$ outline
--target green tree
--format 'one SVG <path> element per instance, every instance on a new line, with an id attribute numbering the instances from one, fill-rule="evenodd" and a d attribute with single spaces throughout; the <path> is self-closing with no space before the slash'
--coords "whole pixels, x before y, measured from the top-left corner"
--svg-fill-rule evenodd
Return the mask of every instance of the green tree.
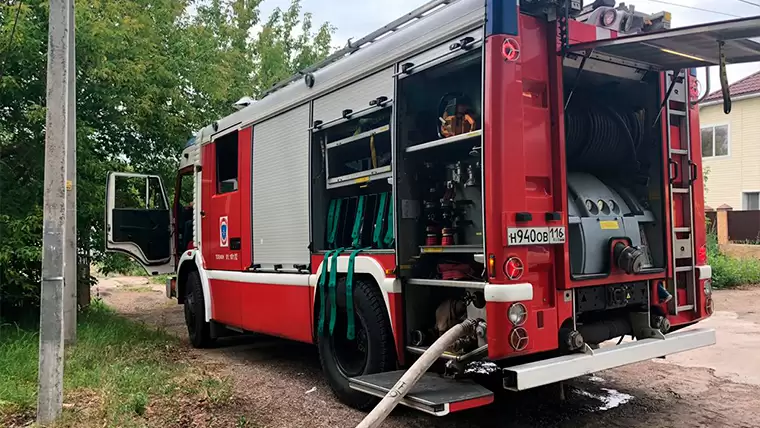
<path id="1" fill-rule="evenodd" d="M 77 53 L 77 117 L 78 194 L 77 209 L 80 247 L 88 249 L 95 260 L 112 269 L 125 267 L 122 259 L 103 254 L 104 183 L 108 170 L 159 172 L 167 183 L 173 183 L 179 153 L 193 131 L 233 111 L 232 104 L 244 95 L 256 95 L 268 87 L 329 53 L 332 27 L 324 23 L 314 30 L 311 15 L 301 11 L 300 0 L 293 0 L 286 12 L 278 9 L 263 23 L 260 17 L 260 0 L 81 0 L 76 3 Z M 0 60 L 5 71 L 0 79 L 0 311 L 8 318 L 27 305 L 36 303 L 39 283 L 40 259 L 47 35 L 47 0 L 26 0 L 22 2 L 13 40 L 9 39 L 20 0 L 6 0 L 0 7 L 0 53 L 10 40 L 12 46 Z"/>

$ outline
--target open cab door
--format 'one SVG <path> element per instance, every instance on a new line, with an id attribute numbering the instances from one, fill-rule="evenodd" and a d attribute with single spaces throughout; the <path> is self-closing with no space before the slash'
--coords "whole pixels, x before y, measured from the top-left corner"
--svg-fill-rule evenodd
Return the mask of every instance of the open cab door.
<path id="1" fill-rule="evenodd" d="M 142 265 L 150 275 L 154 275 L 174 273 L 175 269 L 172 234 L 171 215 L 165 190 L 160 177 L 153 175 L 111 172 L 108 176 L 106 195 L 106 251 L 124 253 L 130 255 Z"/>

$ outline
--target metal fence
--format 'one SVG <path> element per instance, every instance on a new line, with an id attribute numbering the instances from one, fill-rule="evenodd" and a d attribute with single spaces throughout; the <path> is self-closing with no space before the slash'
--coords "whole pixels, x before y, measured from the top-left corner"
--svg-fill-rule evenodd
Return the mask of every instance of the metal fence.
<path id="1" fill-rule="evenodd" d="M 91 297 L 90 292 L 90 288 L 92 284 L 91 271 L 90 269 L 92 260 L 91 261 L 90 252 L 86 249 L 79 248 L 78 257 L 77 288 L 77 295 L 78 307 L 83 308 L 89 306 Z"/>
<path id="2" fill-rule="evenodd" d="M 727 211 L 728 235 L 729 241 L 737 243 L 760 243 L 760 210 L 754 210 L 750 211 Z"/>

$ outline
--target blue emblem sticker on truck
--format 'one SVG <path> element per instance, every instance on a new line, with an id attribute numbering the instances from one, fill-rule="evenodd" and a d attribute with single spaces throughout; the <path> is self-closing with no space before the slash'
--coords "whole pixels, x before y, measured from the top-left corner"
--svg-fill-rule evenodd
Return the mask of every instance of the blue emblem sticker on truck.
<path id="1" fill-rule="evenodd" d="M 228 247 L 229 243 L 228 236 L 229 233 L 228 228 L 228 216 L 220 217 L 219 222 L 220 244 L 220 247 Z"/>

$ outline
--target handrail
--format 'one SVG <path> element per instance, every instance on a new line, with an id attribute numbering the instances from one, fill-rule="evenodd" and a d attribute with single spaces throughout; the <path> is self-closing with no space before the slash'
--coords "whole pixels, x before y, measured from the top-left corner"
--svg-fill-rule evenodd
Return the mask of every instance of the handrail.
<path id="1" fill-rule="evenodd" d="M 706 66 L 705 69 L 706 76 L 705 81 L 705 90 L 704 94 L 697 99 L 698 100 L 692 102 L 692 105 L 697 105 L 703 101 L 707 96 L 710 92 L 710 71 L 709 66 Z"/>
<path id="2" fill-rule="evenodd" d="M 261 96 L 262 98 L 295 81 L 334 62 L 359 50 L 365 45 L 373 42 L 387 33 L 395 31 L 405 24 L 416 19 L 422 18 L 425 14 L 442 5 L 446 5 L 456 0 L 433 0 L 427 3 L 371 33 L 355 42 L 349 41 L 345 47 L 335 52 L 319 62 L 304 69 L 299 71 L 294 75 L 275 84 L 264 92 Z"/>

